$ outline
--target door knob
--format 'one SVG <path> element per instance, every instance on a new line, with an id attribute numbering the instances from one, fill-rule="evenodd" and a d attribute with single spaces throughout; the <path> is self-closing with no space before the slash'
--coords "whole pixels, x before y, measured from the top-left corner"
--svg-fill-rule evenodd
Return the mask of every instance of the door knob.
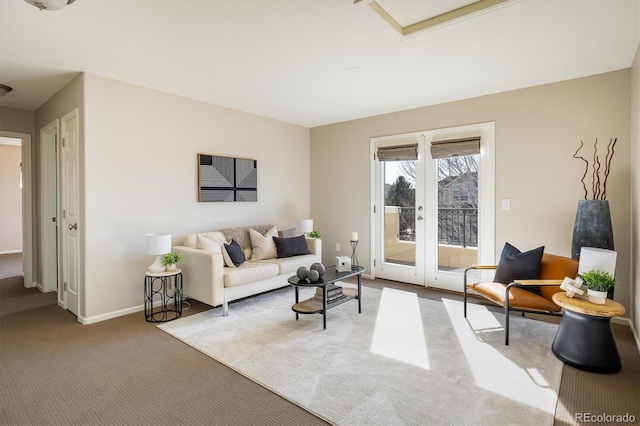
<path id="1" fill-rule="evenodd" d="M 418 211 L 422 211 L 423 209 L 422 205 L 421 207 L 420 205 L 418 208 Z"/>
<path id="2" fill-rule="evenodd" d="M 71 230 L 77 230 L 77 223 L 73 223 L 75 224 L 69 224 L 68 229 Z"/>
<path id="3" fill-rule="evenodd" d="M 424 220 L 423 219 L 423 217 L 422 216 L 418 216 L 417 220 L 420 221 Z"/>

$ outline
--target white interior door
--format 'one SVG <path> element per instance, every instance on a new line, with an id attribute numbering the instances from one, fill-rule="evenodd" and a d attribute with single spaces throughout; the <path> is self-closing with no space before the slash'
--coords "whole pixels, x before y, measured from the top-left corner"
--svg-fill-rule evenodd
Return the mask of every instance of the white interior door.
<path id="1" fill-rule="evenodd" d="M 41 149 L 40 179 L 41 231 L 42 286 L 43 292 L 58 291 L 58 285 L 60 281 L 58 263 L 58 204 L 57 195 L 58 191 L 57 174 L 58 165 L 57 144 L 59 120 L 56 120 L 42 129 L 40 133 Z"/>
<path id="2" fill-rule="evenodd" d="M 374 246 L 372 263 L 375 277 L 456 291 L 462 291 L 462 275 L 465 268 L 478 263 L 492 263 L 494 259 L 494 170 L 493 163 L 494 123 L 479 124 L 372 139 L 373 161 L 372 165 L 373 235 Z M 407 145 L 416 145 L 417 159 L 407 159 L 406 153 L 399 155 L 397 160 L 391 152 L 395 146 L 400 150 Z"/>
<path id="3" fill-rule="evenodd" d="M 81 230 L 79 206 L 79 125 L 78 110 L 76 109 L 62 117 L 61 124 L 61 180 L 60 184 L 61 212 L 61 220 L 60 227 L 62 251 L 61 259 L 63 291 L 59 293 L 59 300 L 64 308 L 79 316 L 80 292 L 79 256 L 80 252 L 80 234 Z"/>

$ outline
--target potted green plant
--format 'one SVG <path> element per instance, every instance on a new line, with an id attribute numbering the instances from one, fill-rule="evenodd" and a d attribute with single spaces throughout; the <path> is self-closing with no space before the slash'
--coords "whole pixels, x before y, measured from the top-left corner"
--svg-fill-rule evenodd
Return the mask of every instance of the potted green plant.
<path id="1" fill-rule="evenodd" d="M 597 304 L 605 304 L 608 290 L 615 285 L 616 281 L 614 277 L 607 272 L 600 270 L 595 269 L 579 274 L 579 276 L 587 287 L 589 302 Z"/>
<path id="2" fill-rule="evenodd" d="M 172 252 L 174 253 L 169 253 L 163 256 L 161 263 L 164 267 L 165 266 L 167 271 L 175 271 L 177 267 L 177 263 L 181 260 L 182 257 L 180 253 L 176 252 Z"/>
<path id="3" fill-rule="evenodd" d="M 308 234 L 310 238 L 321 238 L 321 234 L 320 231 L 316 230 L 313 230 Z"/>

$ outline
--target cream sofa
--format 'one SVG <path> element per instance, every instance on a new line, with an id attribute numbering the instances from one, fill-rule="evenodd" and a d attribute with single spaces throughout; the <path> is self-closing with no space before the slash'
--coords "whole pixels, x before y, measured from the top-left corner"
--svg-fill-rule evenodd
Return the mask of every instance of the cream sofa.
<path id="1" fill-rule="evenodd" d="M 247 227 L 226 228 L 214 231 L 188 235 L 182 245 L 174 246 L 173 250 L 182 254 L 182 259 L 179 265 L 183 274 L 183 294 L 188 297 L 213 306 L 223 305 L 223 316 L 228 316 L 228 303 L 235 300 L 289 285 L 286 278 L 296 274 L 297 269 L 302 266 L 308 267 L 317 262 L 321 262 L 322 241 L 318 239 L 301 237 L 278 240 L 281 248 L 287 242 L 307 243 L 309 254 L 294 255 L 289 257 L 277 257 L 275 252 L 269 252 L 262 247 L 272 241 L 274 225 L 259 225 Z M 232 263 L 224 244 L 234 239 L 239 245 L 246 259 L 243 263 L 236 267 Z M 283 254 L 285 250 L 280 250 L 277 254 Z"/>

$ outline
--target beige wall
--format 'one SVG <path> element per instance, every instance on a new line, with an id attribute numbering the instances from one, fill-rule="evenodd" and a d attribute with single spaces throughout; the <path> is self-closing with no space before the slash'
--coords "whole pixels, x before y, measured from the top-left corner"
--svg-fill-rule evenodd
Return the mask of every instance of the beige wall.
<path id="1" fill-rule="evenodd" d="M 153 259 L 144 253 L 144 234 L 154 232 L 172 232 L 174 244 L 180 244 L 186 234 L 228 226 L 273 223 L 283 228 L 296 226 L 296 219 L 309 216 L 309 129 L 85 73 L 84 203 L 85 209 L 85 317 L 91 321 L 140 309 L 143 303 L 143 284 L 144 272 Z M 258 202 L 197 203 L 197 153 L 256 159 L 258 171 Z"/>
<path id="2" fill-rule="evenodd" d="M 545 245 L 548 252 L 569 256 L 577 202 L 582 196 L 582 163 L 571 158 L 581 140 L 592 144 L 596 137 L 603 142 L 617 136 L 618 142 L 607 189 L 611 210 L 616 248 L 619 254 L 617 269 L 620 286 L 616 290 L 616 298 L 629 309 L 630 295 L 630 207 L 629 196 L 630 174 L 630 69 L 477 98 L 319 127 L 311 129 L 311 212 L 317 228 L 323 231 L 323 258 L 328 259 L 335 257 L 334 244 L 339 242 L 345 255 L 350 230 L 360 232 L 358 257 L 361 264 L 370 270 L 371 243 L 370 228 L 370 138 L 375 137 L 492 121 L 496 122 L 496 254 L 506 241 L 524 249 Z M 511 211 L 504 211 L 499 208 L 500 198 L 511 198 Z"/>
<path id="3" fill-rule="evenodd" d="M 22 193 L 20 185 L 20 172 L 22 157 L 21 146 L 4 145 L 0 144 L 0 253 L 22 252 Z"/>
<path id="4" fill-rule="evenodd" d="M 640 350 L 640 165 L 640 48 L 640 43 L 632 67 L 631 90 L 632 95 L 631 104 L 631 134 L 632 146 L 631 150 L 632 180 L 630 187 L 631 197 L 631 209 L 632 227 L 631 238 L 632 242 L 631 251 L 631 295 L 632 301 L 631 318 L 636 334 L 636 340 Z"/>
<path id="5" fill-rule="evenodd" d="M 31 134 L 33 140 L 35 132 L 35 113 L 31 111 L 27 111 L 13 108 L 4 107 L 0 106 L 0 130 L 14 132 Z"/>

